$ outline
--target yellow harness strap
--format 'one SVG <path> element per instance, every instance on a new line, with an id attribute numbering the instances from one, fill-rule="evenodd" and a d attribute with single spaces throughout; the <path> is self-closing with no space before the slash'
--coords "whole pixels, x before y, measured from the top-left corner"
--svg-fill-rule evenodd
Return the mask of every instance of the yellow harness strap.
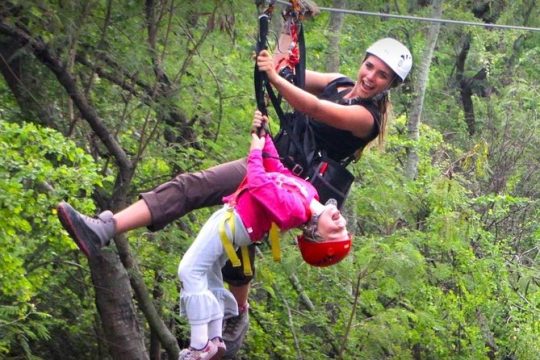
<path id="1" fill-rule="evenodd" d="M 225 216 L 219 227 L 219 232 L 222 243 L 225 251 L 231 262 L 234 267 L 239 267 L 241 264 L 240 260 L 237 255 L 232 242 L 228 237 L 225 229 L 225 225 L 227 221 L 232 235 L 234 236 L 235 229 L 234 214 L 231 208 L 225 214 Z"/>
<path id="2" fill-rule="evenodd" d="M 230 260 L 233 267 L 238 267 L 244 264 L 244 274 L 248 276 L 253 275 L 247 246 L 241 246 L 242 261 L 241 263 L 239 259 L 233 245 L 233 241 L 227 235 L 225 228 L 225 225 L 227 222 L 232 235 L 234 236 L 235 229 L 235 225 L 233 209 L 232 208 L 227 210 L 224 218 L 219 227 L 219 232 L 223 247 L 227 255 Z"/>
<path id="3" fill-rule="evenodd" d="M 241 246 L 242 261 L 244 266 L 244 274 L 248 276 L 252 276 L 253 274 L 251 266 L 251 263 L 249 255 L 248 247 L 246 246 Z"/>
<path id="4" fill-rule="evenodd" d="M 225 251 L 233 267 L 238 267 L 244 264 L 244 274 L 248 276 L 253 275 L 248 248 L 247 246 L 241 246 L 242 263 L 239 259 L 233 245 L 233 241 L 228 237 L 225 228 L 225 224 L 228 224 L 231 233 L 234 237 L 235 227 L 235 223 L 233 210 L 231 207 L 225 214 L 224 218 L 219 227 L 219 234 Z M 274 261 L 281 261 L 280 236 L 280 228 L 274 223 L 272 223 L 269 233 L 269 239 Z"/>
<path id="5" fill-rule="evenodd" d="M 280 230 L 278 226 L 274 223 L 272 223 L 269 233 L 269 237 L 270 245 L 272 250 L 272 254 L 274 261 L 281 261 L 280 239 Z"/>

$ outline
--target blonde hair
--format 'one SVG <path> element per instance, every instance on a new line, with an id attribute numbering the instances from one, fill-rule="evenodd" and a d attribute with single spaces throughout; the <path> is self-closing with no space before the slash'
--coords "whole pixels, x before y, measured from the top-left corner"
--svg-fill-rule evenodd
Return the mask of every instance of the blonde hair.
<path id="1" fill-rule="evenodd" d="M 378 95 L 373 99 L 378 110 L 380 114 L 380 120 L 375 124 L 379 126 L 378 132 L 378 136 L 367 144 L 363 148 L 359 149 L 355 152 L 355 161 L 359 160 L 365 149 L 372 148 L 376 142 L 378 148 L 381 150 L 384 148 L 384 141 L 386 136 L 388 120 L 392 111 L 392 105 L 389 98 L 389 91 L 385 91 Z"/>
<path id="2" fill-rule="evenodd" d="M 376 105 L 378 109 L 381 116 L 379 123 L 379 134 L 376 139 L 377 139 L 378 146 L 382 148 L 384 145 L 384 141 L 386 136 L 388 119 L 390 114 L 392 110 L 392 105 L 389 98 L 389 93 L 385 91 L 381 94 L 381 98 L 376 100 Z"/>

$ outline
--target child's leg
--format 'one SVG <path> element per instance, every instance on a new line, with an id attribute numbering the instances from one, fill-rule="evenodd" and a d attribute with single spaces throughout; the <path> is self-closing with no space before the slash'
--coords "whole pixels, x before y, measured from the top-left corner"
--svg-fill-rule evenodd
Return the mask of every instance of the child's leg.
<path id="1" fill-rule="evenodd" d="M 219 226 L 224 216 L 224 208 L 215 212 L 204 225 L 197 237 L 185 254 L 180 263 L 178 273 L 182 285 L 181 298 L 181 313 L 187 317 L 192 328 L 193 342 L 192 347 L 199 346 L 201 341 L 208 341 L 208 324 L 212 321 L 220 321 L 223 317 L 223 310 L 219 301 L 209 289 L 209 277 L 213 278 L 216 266 L 219 268 L 220 260 L 223 254 L 223 248 L 219 234 Z"/>
<path id="2" fill-rule="evenodd" d="M 232 293 L 224 287 L 222 268 L 228 258 L 227 254 L 224 252 L 220 258 L 213 266 L 208 276 L 209 288 L 216 297 L 222 307 L 225 319 L 226 318 L 238 315 L 238 305 Z M 230 228 L 226 226 L 227 235 L 230 241 L 233 241 L 233 246 L 236 247 L 242 245 L 252 244 L 247 232 L 240 218 L 236 212 L 234 212 L 235 231 L 234 235 L 230 233 Z M 217 325 L 209 329 L 209 335 L 211 339 L 215 337 L 222 337 L 222 324 Z M 241 267 L 239 271 L 243 271 L 243 267 Z"/>
<path id="3" fill-rule="evenodd" d="M 209 337 L 208 332 L 208 324 L 202 324 L 196 325 L 192 324 L 191 326 L 190 343 L 190 347 L 197 350 L 201 350 L 205 348 L 208 342 Z"/>
<path id="4" fill-rule="evenodd" d="M 217 337 L 220 338 L 222 337 L 222 328 L 223 320 L 221 319 L 219 320 L 211 321 L 208 325 L 208 338 L 213 339 Z"/>
<path id="5" fill-rule="evenodd" d="M 223 314 L 230 313 L 231 309 L 234 311 L 235 307 L 237 306 L 233 296 L 225 289 L 221 273 L 221 264 L 226 260 L 227 256 L 224 252 L 221 257 L 214 264 L 208 275 L 208 283 L 209 289 L 217 299 Z M 217 337 L 222 338 L 222 330 L 223 316 L 219 319 L 213 320 L 208 325 L 208 336 L 210 340 Z"/>

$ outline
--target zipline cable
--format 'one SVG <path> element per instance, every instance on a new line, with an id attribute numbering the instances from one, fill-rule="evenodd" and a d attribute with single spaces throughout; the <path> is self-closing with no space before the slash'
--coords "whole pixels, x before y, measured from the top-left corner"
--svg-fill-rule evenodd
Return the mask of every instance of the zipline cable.
<path id="1" fill-rule="evenodd" d="M 358 15 L 377 16 L 387 18 L 395 18 L 409 20 L 429 22 L 436 23 L 465 25 L 478 26 L 486 28 L 496 28 L 510 30 L 508 29 L 531 31 L 540 31 L 540 28 L 522 26 L 506 25 L 493 24 L 473 22 L 456 20 L 421 17 L 402 15 L 373 12 L 363 11 L 357 10 L 339 9 L 319 6 L 318 8 L 322 11 L 326 11 L 340 13 Z M 289 2 L 281 0 L 277 0 L 276 2 L 283 5 L 288 5 Z"/>

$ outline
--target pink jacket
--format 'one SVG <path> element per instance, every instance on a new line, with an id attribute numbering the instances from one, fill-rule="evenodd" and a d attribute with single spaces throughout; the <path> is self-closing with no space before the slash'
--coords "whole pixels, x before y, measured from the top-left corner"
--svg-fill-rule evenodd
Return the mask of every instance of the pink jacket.
<path id="1" fill-rule="evenodd" d="M 313 198 L 318 199 L 318 195 L 312 184 L 292 174 L 280 161 L 271 137 L 267 135 L 264 150 L 252 150 L 248 156 L 247 165 L 247 176 L 237 192 L 224 198 L 224 202 L 234 205 L 250 236 L 251 240 L 256 241 L 261 240 L 269 230 L 273 221 L 282 231 L 297 227 L 307 222 L 311 215 L 309 204 Z"/>

